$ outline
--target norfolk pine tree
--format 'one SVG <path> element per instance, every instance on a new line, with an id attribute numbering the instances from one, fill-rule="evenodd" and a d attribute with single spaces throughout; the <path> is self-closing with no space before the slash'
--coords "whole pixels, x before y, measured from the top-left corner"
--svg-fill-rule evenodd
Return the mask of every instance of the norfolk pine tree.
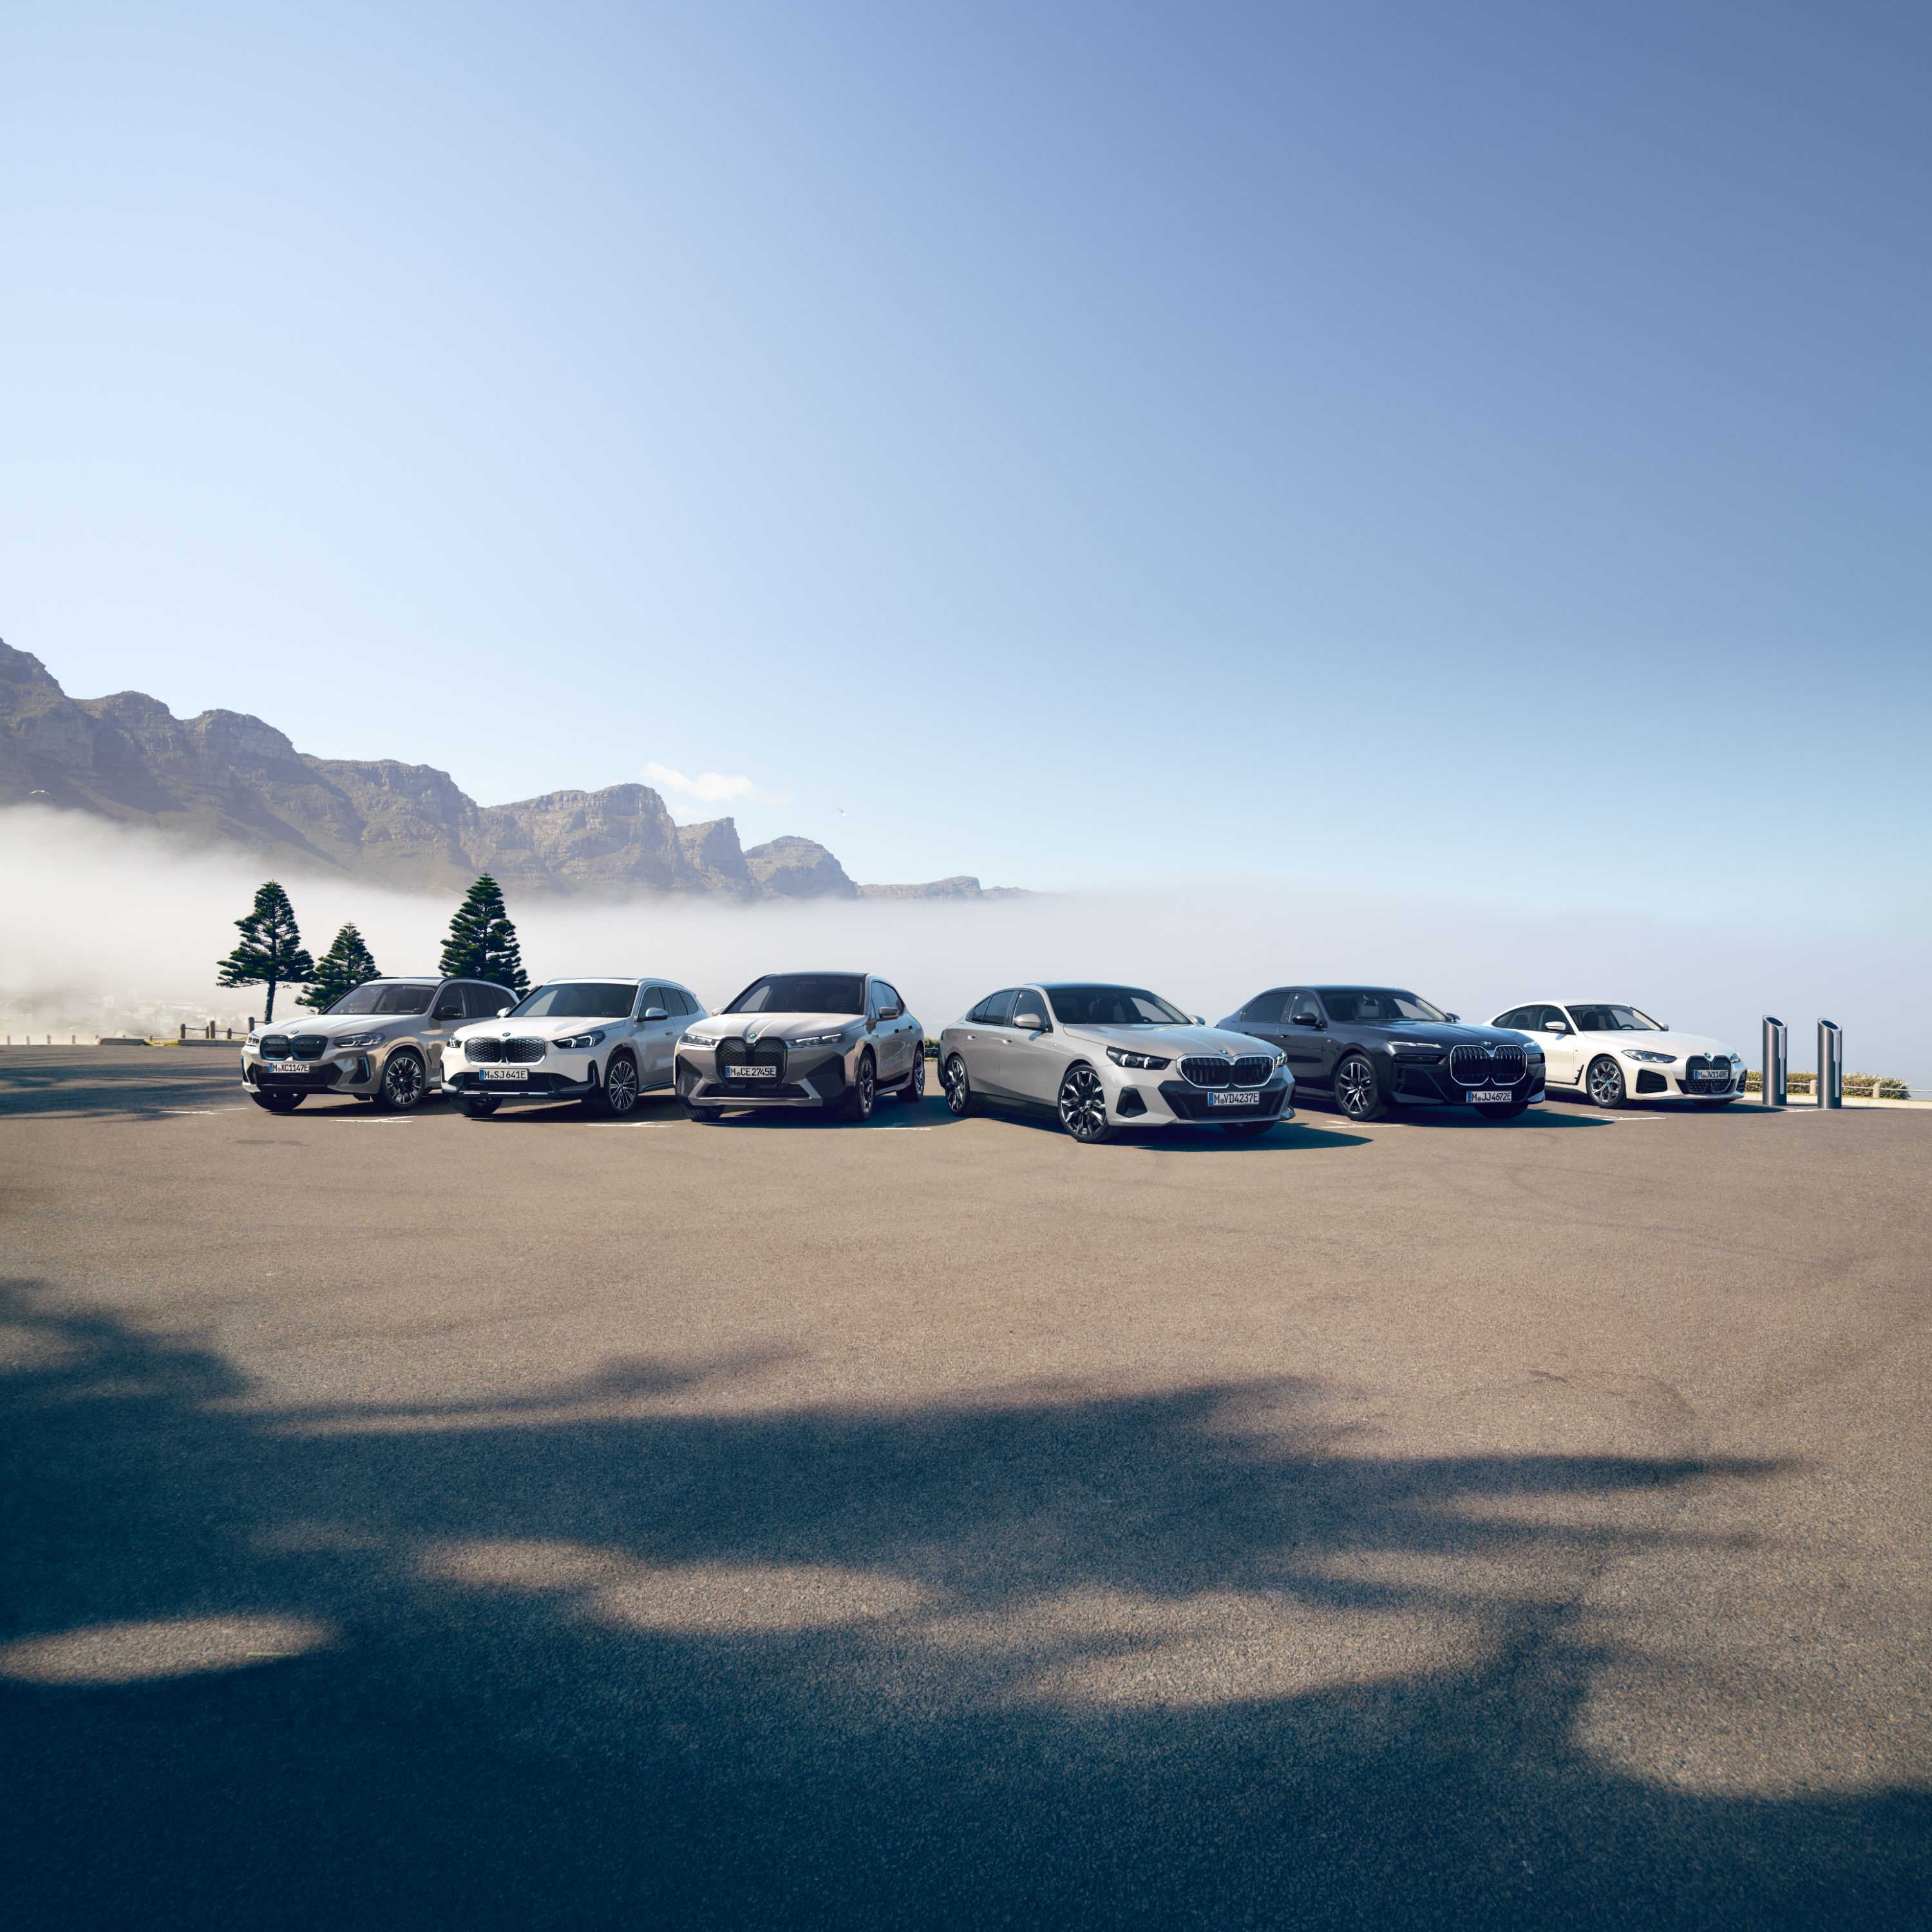
<path id="1" fill-rule="evenodd" d="M 268 988 L 264 1020 L 272 1020 L 276 990 L 280 985 L 306 983 L 314 976 L 314 962 L 302 946 L 296 918 L 289 898 L 278 882 L 268 881 L 258 888 L 250 914 L 234 922 L 242 935 L 242 943 L 220 963 L 218 984 L 223 988 L 237 988 L 250 984 L 264 983 Z"/>
<path id="2" fill-rule="evenodd" d="M 351 922 L 340 928 L 328 951 L 315 966 L 309 988 L 297 1003 L 315 1011 L 325 1011 L 356 986 L 380 976 L 380 970 L 358 928 Z"/>
<path id="3" fill-rule="evenodd" d="M 452 920 L 439 968 L 446 976 L 482 979 L 509 988 L 520 996 L 529 989 L 514 927 L 508 917 L 502 890 L 493 877 L 486 873 L 476 879 Z"/>

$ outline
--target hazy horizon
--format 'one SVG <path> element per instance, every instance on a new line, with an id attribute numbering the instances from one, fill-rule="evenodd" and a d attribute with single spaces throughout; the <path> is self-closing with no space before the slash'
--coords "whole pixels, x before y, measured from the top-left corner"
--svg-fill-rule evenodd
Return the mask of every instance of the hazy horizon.
<path id="1" fill-rule="evenodd" d="M 1720 966 L 1711 928 L 1621 920 L 1598 926 L 1523 914 L 1472 921 L 1465 908 L 1424 899 L 1397 904 L 1285 880 L 1227 878 L 1117 891 L 988 902 L 814 900 L 736 904 L 676 895 L 616 902 L 512 894 L 510 907 L 532 980 L 569 973 L 662 974 L 688 985 L 714 1010 L 764 970 L 829 967 L 877 971 L 894 981 L 932 1033 L 991 990 L 1022 979 L 1096 977 L 1146 984 L 1213 1022 L 1268 986 L 1296 979 L 1402 984 L 1473 1020 L 1540 997 L 1629 999 L 1676 1026 L 1718 1035 L 1754 1063 L 1760 1016 L 1774 1010 L 1790 1025 L 1793 1066 L 1810 1065 L 1813 1023 L 1822 1014 L 1845 1028 L 1849 1066 L 1932 1086 L 1924 1027 L 1897 994 L 1923 955 L 1916 938 L 1874 936 L 1850 956 L 1834 938 L 1790 928 L 1758 934 Z M 135 982 L 151 1002 L 259 1015 L 263 989 L 217 990 L 215 970 L 265 872 L 239 853 L 187 851 L 157 836 L 83 814 L 19 806 L 0 811 L 0 898 L 11 915 L 0 931 L 0 1010 L 42 1012 L 44 1032 L 118 994 L 131 1012 Z M 347 878 L 282 870 L 308 946 L 318 957 L 344 921 L 356 922 L 386 972 L 433 973 L 457 896 L 400 892 Z"/>

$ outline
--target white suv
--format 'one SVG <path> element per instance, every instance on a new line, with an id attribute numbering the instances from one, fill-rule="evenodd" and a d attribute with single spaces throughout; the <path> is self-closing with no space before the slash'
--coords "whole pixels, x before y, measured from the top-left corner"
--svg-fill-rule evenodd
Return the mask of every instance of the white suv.
<path id="1" fill-rule="evenodd" d="M 444 1052 L 444 1088 L 474 1119 L 492 1116 L 505 1100 L 578 1100 L 592 1112 L 618 1118 L 632 1113 L 644 1092 L 672 1086 L 674 1046 L 682 1031 L 706 1011 L 686 987 L 662 976 L 559 978 L 538 985 L 506 1016 L 460 1029 Z"/>

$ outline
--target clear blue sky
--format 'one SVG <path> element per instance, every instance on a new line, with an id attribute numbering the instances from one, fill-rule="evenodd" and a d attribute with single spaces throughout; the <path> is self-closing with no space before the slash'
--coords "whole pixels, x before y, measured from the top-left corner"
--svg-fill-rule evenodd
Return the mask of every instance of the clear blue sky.
<path id="1" fill-rule="evenodd" d="M 670 769 L 744 778 L 747 841 L 791 830 L 825 839 L 865 879 L 975 873 L 1043 887 L 1221 872 L 1433 884 L 1470 868 L 1517 905 L 1718 907 L 1762 889 L 1788 899 L 1817 869 L 1880 921 L 1924 912 L 1931 724 L 1931 8 L 1904 5 L 208 7 L 13 7 L 0 27 L 0 636 L 43 657 L 76 694 L 145 688 L 176 707 L 256 710 L 317 752 L 434 763 L 488 802 Z"/>

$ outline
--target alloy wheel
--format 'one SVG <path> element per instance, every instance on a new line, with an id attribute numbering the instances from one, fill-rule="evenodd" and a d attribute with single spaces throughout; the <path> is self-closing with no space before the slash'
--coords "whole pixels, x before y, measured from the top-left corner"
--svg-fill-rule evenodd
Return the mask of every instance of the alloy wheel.
<path id="1" fill-rule="evenodd" d="M 870 1119 L 876 1100 L 876 1069 L 870 1051 L 862 1054 L 854 1081 L 847 1094 L 844 1105 L 845 1118 L 860 1124 Z"/>
<path id="2" fill-rule="evenodd" d="M 626 1056 L 620 1055 L 614 1058 L 607 1071 L 603 1093 L 607 1111 L 614 1117 L 623 1117 L 635 1108 L 639 1096 L 638 1074 L 634 1063 Z"/>
<path id="3" fill-rule="evenodd" d="M 1623 1074 L 1616 1061 L 1607 1056 L 1600 1056 L 1591 1063 L 1587 1077 L 1587 1090 L 1591 1100 L 1601 1108 L 1616 1108 L 1623 1104 L 1626 1092 Z"/>
<path id="4" fill-rule="evenodd" d="M 901 1098 L 908 1105 L 922 1101 L 926 1091 L 926 1058 L 922 1042 L 916 1052 L 913 1070 L 901 1091 Z"/>
<path id="5" fill-rule="evenodd" d="M 418 1105 L 424 1096 L 426 1084 L 423 1066 L 412 1053 L 402 1052 L 392 1054 L 385 1066 L 381 1090 L 384 1104 L 398 1111 L 408 1111 Z"/>
<path id="6" fill-rule="evenodd" d="M 973 1099 L 967 1068 L 961 1056 L 955 1053 L 946 1060 L 941 1071 L 942 1085 L 946 1106 L 954 1115 L 963 1118 L 972 1111 Z"/>
<path id="7" fill-rule="evenodd" d="M 1336 1100 L 1342 1112 L 1351 1118 L 1359 1120 L 1368 1119 L 1380 1105 L 1375 1071 L 1367 1059 L 1359 1054 L 1351 1054 L 1342 1061 L 1335 1076 L 1334 1088 Z"/>
<path id="8" fill-rule="evenodd" d="M 1062 1083 L 1058 1106 L 1060 1118 L 1067 1132 L 1077 1140 L 1091 1144 L 1105 1138 L 1108 1131 L 1105 1090 L 1099 1076 L 1090 1067 L 1079 1066 L 1070 1070 Z"/>

